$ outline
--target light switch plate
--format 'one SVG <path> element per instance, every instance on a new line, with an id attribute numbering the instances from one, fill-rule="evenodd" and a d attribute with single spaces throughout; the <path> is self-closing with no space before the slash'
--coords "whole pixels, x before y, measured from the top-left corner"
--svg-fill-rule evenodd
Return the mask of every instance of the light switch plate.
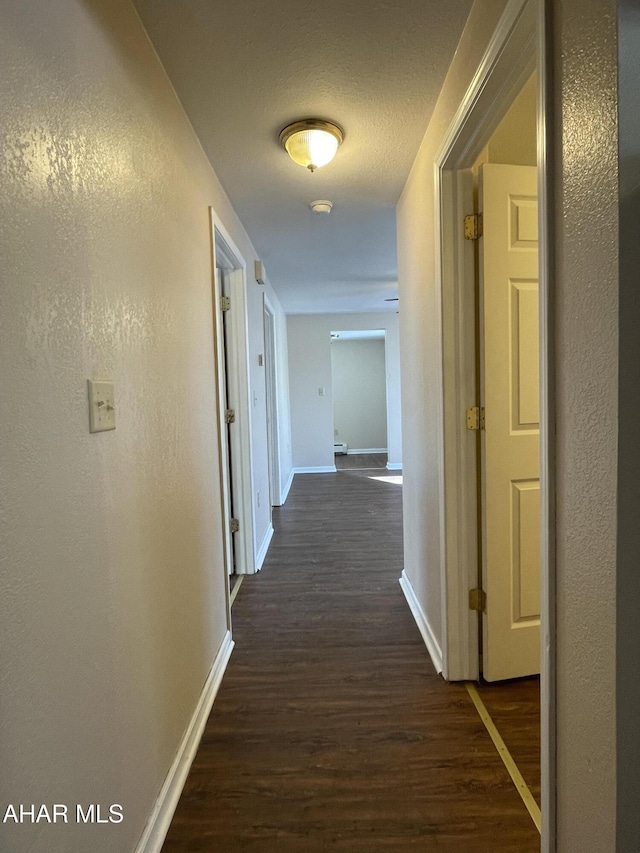
<path id="1" fill-rule="evenodd" d="M 90 432 L 94 433 L 102 431 L 112 430 L 116 429 L 115 414 L 114 382 L 88 380 L 90 425 Z"/>

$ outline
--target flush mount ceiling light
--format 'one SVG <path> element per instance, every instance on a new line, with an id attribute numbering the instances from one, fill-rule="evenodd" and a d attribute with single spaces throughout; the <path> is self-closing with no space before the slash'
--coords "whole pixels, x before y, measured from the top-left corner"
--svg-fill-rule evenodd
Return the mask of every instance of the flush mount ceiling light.
<path id="1" fill-rule="evenodd" d="M 307 168 L 312 172 L 328 163 L 332 160 L 344 138 L 344 133 L 337 125 L 320 119 L 305 119 L 289 125 L 282 130 L 279 137 L 280 142 L 294 162 Z"/>
<path id="2" fill-rule="evenodd" d="M 328 214 L 332 211 L 333 203 L 329 200 L 317 200 L 310 203 L 310 207 L 315 213 L 322 214 Z"/>

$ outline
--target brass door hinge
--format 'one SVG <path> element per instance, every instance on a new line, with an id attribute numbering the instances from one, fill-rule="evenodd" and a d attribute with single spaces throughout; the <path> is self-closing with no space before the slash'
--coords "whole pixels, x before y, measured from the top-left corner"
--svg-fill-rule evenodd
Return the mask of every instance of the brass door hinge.
<path id="1" fill-rule="evenodd" d="M 469 407 L 466 411 L 466 419 L 467 429 L 476 431 L 485 429 L 485 411 L 484 407 L 473 406 L 475 407 Z"/>
<path id="2" fill-rule="evenodd" d="M 464 221 L 464 238 L 467 240 L 478 240 L 483 234 L 483 220 L 481 212 L 480 214 L 473 214 L 465 216 Z"/>
<path id="3" fill-rule="evenodd" d="M 231 409 L 225 409 L 225 423 L 230 424 L 234 423 L 236 419 L 236 415 L 235 410 Z"/>
<path id="4" fill-rule="evenodd" d="M 229 297 L 227 296 L 222 296 L 220 299 L 220 304 L 222 312 L 230 310 L 231 305 L 231 301 Z"/>
<path id="5" fill-rule="evenodd" d="M 240 526 L 239 520 L 236 518 L 231 518 L 230 523 L 230 531 L 231 533 L 235 533 L 239 532 Z"/>
<path id="6" fill-rule="evenodd" d="M 477 588 L 469 590 L 469 609 L 476 612 L 486 612 L 486 594 L 481 588 Z"/>

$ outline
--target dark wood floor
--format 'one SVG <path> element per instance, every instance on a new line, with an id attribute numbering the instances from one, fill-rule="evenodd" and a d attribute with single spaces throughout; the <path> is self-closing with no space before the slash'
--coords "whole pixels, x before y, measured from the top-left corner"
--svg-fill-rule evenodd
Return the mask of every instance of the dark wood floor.
<path id="1" fill-rule="evenodd" d="M 335 465 L 338 470 L 347 470 L 369 468 L 386 468 L 388 458 L 386 453 L 380 454 L 335 454 Z"/>
<path id="2" fill-rule="evenodd" d="M 275 513 L 276 534 L 262 572 L 244 581 L 233 608 L 234 651 L 166 841 L 164 853 L 273 853 L 404 853 L 409 850 L 455 853 L 538 852 L 539 836 L 462 684 L 447 684 L 435 673 L 397 581 L 402 568 L 401 487 L 375 480 L 364 470 L 322 475 L 296 475 L 286 506 Z"/>
<path id="3" fill-rule="evenodd" d="M 540 680 L 538 676 L 499 683 L 481 683 L 478 687 L 478 691 L 483 701 L 539 807 L 541 803 L 540 758 Z"/>

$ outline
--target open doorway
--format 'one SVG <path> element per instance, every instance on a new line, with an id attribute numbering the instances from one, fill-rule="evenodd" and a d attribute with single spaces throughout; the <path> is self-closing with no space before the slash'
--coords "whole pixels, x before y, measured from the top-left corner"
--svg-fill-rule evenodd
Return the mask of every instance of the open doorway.
<path id="1" fill-rule="evenodd" d="M 221 472 L 221 493 L 227 574 L 240 576 L 255 571 L 253 518 L 250 483 L 251 479 L 250 414 L 246 335 L 245 276 L 245 265 L 241 255 L 222 225 L 211 210 L 213 239 L 214 283 L 214 311 L 216 334 L 216 377 L 218 397 Z"/>
<path id="2" fill-rule="evenodd" d="M 233 439 L 232 428 L 235 418 L 235 414 L 230 386 L 230 362 L 229 353 L 231 332 L 229 326 L 226 306 L 229 301 L 229 271 L 225 268 L 222 253 L 218 251 L 216 260 L 215 277 L 216 291 L 219 295 L 220 310 L 218 368 L 219 403 L 223 416 L 221 420 L 222 435 L 220 445 L 222 461 L 221 467 L 223 486 L 222 490 L 223 504 L 223 517 L 225 521 L 225 536 L 227 548 L 227 574 L 231 576 L 236 573 L 237 550 L 234 535 L 237 531 L 238 518 L 235 514 L 235 508 L 238 502 L 238 496 L 234 488 L 232 443 Z"/>
<path id="3" fill-rule="evenodd" d="M 532 74 L 509 108 L 473 168 L 477 214 L 482 217 L 482 230 L 475 241 L 478 276 L 476 281 L 478 402 L 480 416 L 467 425 L 478 428 L 479 586 L 490 605 L 479 608 L 482 629 L 479 667 L 485 681 L 492 682 L 540 674 L 540 462 L 538 237 L 536 113 L 537 109 L 536 75 Z"/>
<path id="4" fill-rule="evenodd" d="M 541 783 L 530 812 L 542 834 L 542 850 L 552 850 L 555 820 L 553 698 L 553 594 L 550 568 L 553 558 L 552 461 L 548 443 L 553 401 L 548 389 L 551 351 L 548 309 L 549 254 L 547 128 L 544 122 L 547 94 L 540 30 L 541 8 L 534 0 L 513 1 L 506 9 L 489 48 L 436 157 L 436 186 L 441 269 L 444 433 L 442 499 L 445 510 L 445 556 L 442 563 L 444 642 L 442 672 L 450 680 L 478 681 L 482 673 L 498 680 L 541 671 L 540 690 L 534 682 L 534 733 L 542 746 L 530 750 L 540 757 Z M 493 242 L 513 258 L 489 259 Z M 496 306 L 493 277 L 500 263 L 498 297 Z M 497 609 L 502 611 L 502 625 L 491 623 Z M 476 290 L 480 267 L 485 279 Z M 528 649 L 515 647 L 524 638 Z M 495 203 L 499 212 L 486 211 Z"/>
<path id="5" fill-rule="evenodd" d="M 338 470 L 350 470 L 358 468 L 386 468 L 388 460 L 386 334 L 383 330 L 334 331 L 330 333 L 331 353 L 332 395 L 335 463 Z"/>
<path id="6" fill-rule="evenodd" d="M 268 459 L 270 501 L 271 507 L 278 506 L 282 504 L 280 489 L 280 476 L 278 406 L 276 358 L 276 348 L 275 339 L 276 335 L 275 316 L 273 310 L 265 297 L 263 309 L 264 313 L 265 369 L 265 377 Z"/>
<path id="7" fill-rule="evenodd" d="M 467 425 L 477 436 L 478 480 L 478 583 L 473 603 L 479 615 L 479 685 L 468 688 L 476 707 L 496 729 L 516 774 L 514 778 L 535 825 L 541 829 L 540 764 L 540 671 L 541 647 L 540 624 L 540 398 L 537 166 L 537 79 L 533 73 L 505 114 L 473 167 L 476 228 L 467 229 L 475 247 L 476 283 L 476 339 L 477 407 L 472 407 Z"/>

